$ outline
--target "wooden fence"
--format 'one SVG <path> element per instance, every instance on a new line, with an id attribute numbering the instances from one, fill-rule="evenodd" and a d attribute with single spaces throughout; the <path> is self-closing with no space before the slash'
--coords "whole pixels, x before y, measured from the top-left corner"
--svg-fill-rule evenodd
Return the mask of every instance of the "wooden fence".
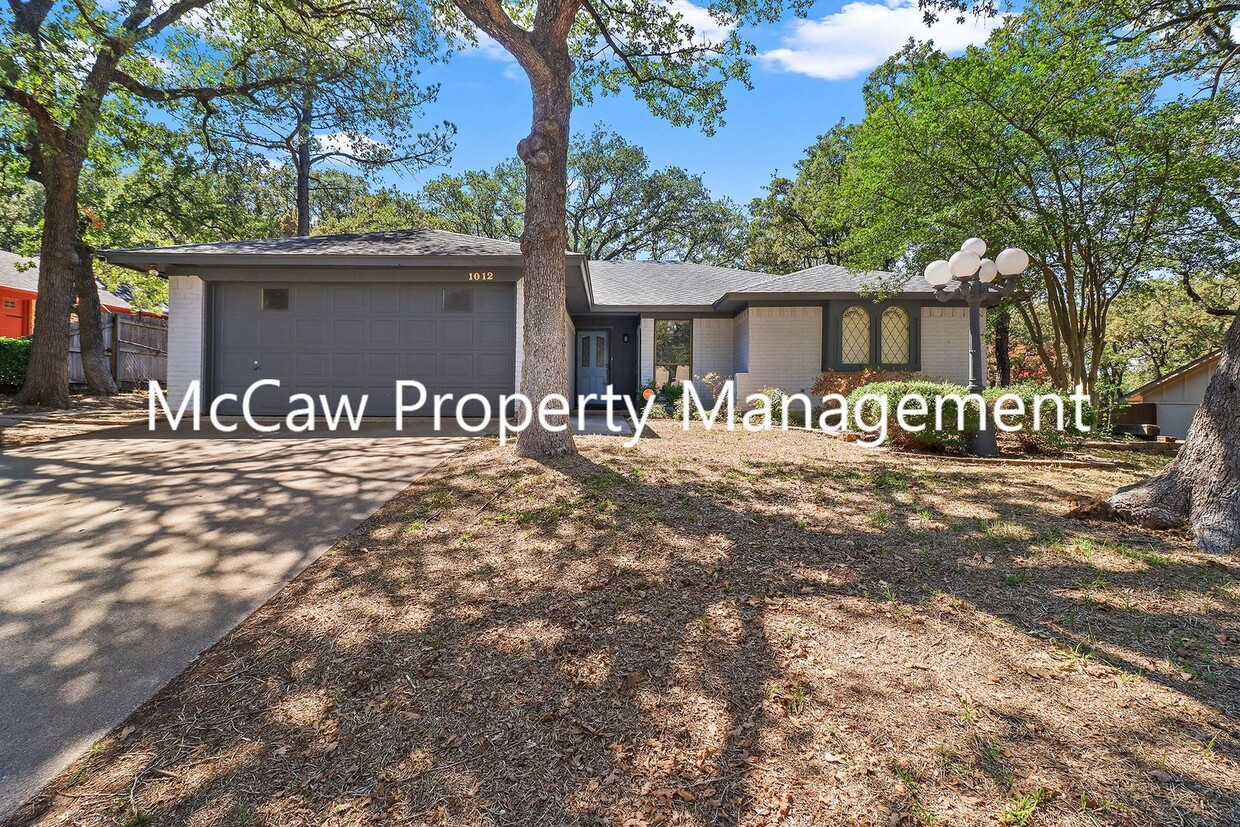
<path id="1" fill-rule="evenodd" d="M 119 385 L 143 385 L 150 379 L 167 382 L 168 320 L 123 314 L 104 313 L 102 317 L 104 346 L 110 362 L 112 375 Z M 85 383 L 85 378 L 82 363 L 79 324 L 73 323 L 70 329 L 69 375 L 71 383 Z"/>

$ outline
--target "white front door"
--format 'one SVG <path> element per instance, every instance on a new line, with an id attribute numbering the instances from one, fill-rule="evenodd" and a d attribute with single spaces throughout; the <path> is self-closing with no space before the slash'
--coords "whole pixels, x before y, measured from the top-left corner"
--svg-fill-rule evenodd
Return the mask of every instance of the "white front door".
<path id="1" fill-rule="evenodd" d="M 577 391 L 579 395 L 595 394 L 600 395 L 605 394 L 608 381 L 610 357 L 609 348 L 609 331 L 578 331 L 576 343 Z"/>

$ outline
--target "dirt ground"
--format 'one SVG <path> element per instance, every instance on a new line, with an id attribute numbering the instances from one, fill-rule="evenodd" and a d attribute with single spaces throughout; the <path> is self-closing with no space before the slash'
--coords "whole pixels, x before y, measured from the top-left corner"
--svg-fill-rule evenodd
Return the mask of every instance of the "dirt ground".
<path id="1" fill-rule="evenodd" d="M 19 446 L 87 433 L 102 427 L 112 427 L 130 422 L 145 412 L 148 404 L 148 391 L 144 388 L 126 391 L 111 397 L 94 396 L 83 393 L 73 393 L 70 407 L 66 409 L 50 409 L 15 404 L 12 394 L 0 394 L 0 449 Z"/>
<path id="2" fill-rule="evenodd" d="M 1240 626 L 1236 561 L 1199 555 L 1183 537 L 1063 519 L 1076 499 L 1104 494 L 1167 460 L 1117 453 L 1122 470 L 997 466 L 869 451 L 815 434 L 684 433 L 661 422 L 663 436 L 626 451 L 614 437 L 580 437 L 581 456 L 538 464 L 484 440 L 401 494 L 213 649 L 17 814 L 11 825 L 884 825 L 1240 824 Z"/>

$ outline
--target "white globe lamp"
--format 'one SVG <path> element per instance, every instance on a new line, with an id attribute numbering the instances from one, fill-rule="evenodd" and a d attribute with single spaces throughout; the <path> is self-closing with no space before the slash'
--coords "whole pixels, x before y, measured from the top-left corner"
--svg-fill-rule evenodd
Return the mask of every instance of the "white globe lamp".
<path id="1" fill-rule="evenodd" d="M 952 255 L 948 261 L 951 273 L 959 280 L 971 280 L 977 272 L 980 262 L 980 255 L 970 250 L 962 250 Z"/>
<path id="2" fill-rule="evenodd" d="M 1029 265 L 1029 256 L 1022 248 L 1006 248 L 996 256 L 995 261 L 998 272 L 1005 276 L 1013 276 L 1022 273 Z"/>
<path id="3" fill-rule="evenodd" d="M 987 248 L 986 242 L 982 238 L 972 237 L 965 241 L 961 246 L 961 250 L 975 252 L 979 257 L 984 255 Z"/>
<path id="4" fill-rule="evenodd" d="M 936 288 L 940 288 L 945 287 L 951 280 L 952 274 L 948 261 L 940 259 L 932 262 L 925 268 L 924 275 L 927 282 L 932 286 Z"/>
<path id="5" fill-rule="evenodd" d="M 987 258 L 983 258 L 980 262 L 978 273 L 979 280 L 984 283 L 989 284 L 995 281 L 998 274 L 998 270 L 995 262 Z"/>

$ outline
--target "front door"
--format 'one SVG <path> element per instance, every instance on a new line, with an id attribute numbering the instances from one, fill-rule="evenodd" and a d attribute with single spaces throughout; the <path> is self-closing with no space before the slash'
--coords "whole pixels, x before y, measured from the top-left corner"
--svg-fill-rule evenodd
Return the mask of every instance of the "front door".
<path id="1" fill-rule="evenodd" d="M 577 393 L 581 395 L 596 394 L 601 396 L 606 393 L 609 376 L 610 354 L 608 331 L 579 331 L 577 335 L 576 348 L 577 370 Z"/>

